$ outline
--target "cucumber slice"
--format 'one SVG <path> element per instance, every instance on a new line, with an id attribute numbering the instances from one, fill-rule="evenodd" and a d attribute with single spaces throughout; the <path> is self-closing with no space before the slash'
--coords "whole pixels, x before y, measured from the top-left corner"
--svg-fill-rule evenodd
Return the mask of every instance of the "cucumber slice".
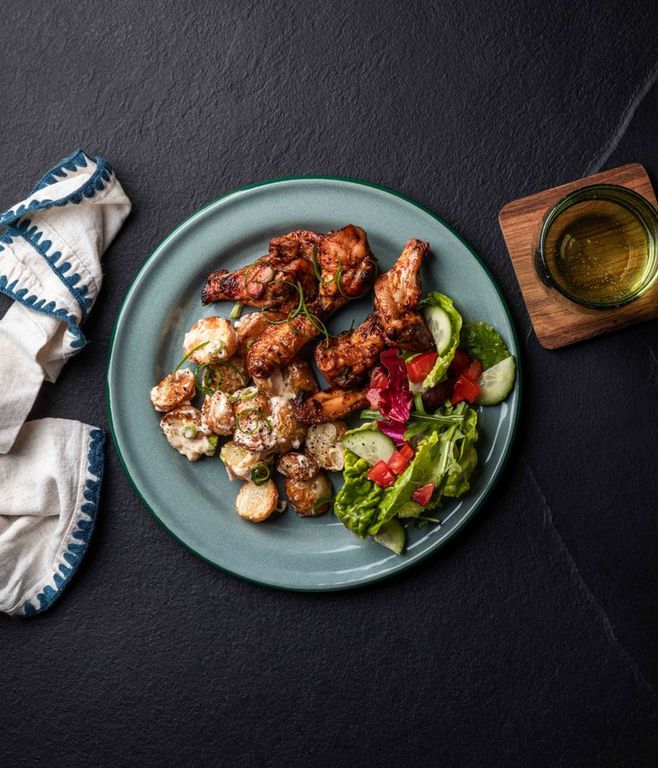
<path id="1" fill-rule="evenodd" d="M 343 445 L 361 458 L 365 459 L 369 464 L 374 465 L 380 461 L 388 461 L 395 450 L 395 446 L 392 440 L 377 429 L 370 425 L 365 426 L 348 432 L 343 436 L 342 441 Z"/>
<path id="2" fill-rule="evenodd" d="M 424 507 L 415 501 L 404 502 L 397 510 L 397 518 L 416 518 L 424 511 Z"/>
<path id="3" fill-rule="evenodd" d="M 427 306 L 424 311 L 424 315 L 429 329 L 434 339 L 437 351 L 440 355 L 445 352 L 450 343 L 452 334 L 452 325 L 449 315 L 440 306 Z"/>
<path id="4" fill-rule="evenodd" d="M 482 405 L 488 406 L 497 404 L 504 400 L 512 389 L 515 381 L 516 367 L 515 358 L 511 355 L 484 371 L 479 381 L 480 393 L 477 402 Z"/>
<path id="5" fill-rule="evenodd" d="M 382 525 L 377 534 L 374 535 L 374 541 L 386 547 L 392 551 L 397 555 L 401 555 L 404 550 L 406 538 L 406 533 L 404 528 L 397 519 L 393 518 Z"/>

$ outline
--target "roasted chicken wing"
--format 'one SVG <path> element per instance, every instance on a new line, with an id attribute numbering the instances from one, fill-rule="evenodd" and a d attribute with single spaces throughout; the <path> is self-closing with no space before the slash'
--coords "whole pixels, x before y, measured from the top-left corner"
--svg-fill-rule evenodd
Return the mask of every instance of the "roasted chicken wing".
<path id="1" fill-rule="evenodd" d="M 370 369 L 376 365 L 381 351 L 386 347 L 386 341 L 378 320 L 376 313 L 371 313 L 361 325 L 354 329 L 316 345 L 314 352 L 315 363 L 331 386 L 346 388 L 363 385 L 367 380 Z"/>
<path id="2" fill-rule="evenodd" d="M 292 319 L 276 324 L 269 325 L 251 345 L 247 354 L 247 368 L 250 375 L 255 378 L 268 378 L 275 369 L 283 367 L 301 350 L 304 345 L 318 334 L 318 328 L 306 315 L 300 315 Z"/>
<path id="3" fill-rule="evenodd" d="M 421 293 L 420 277 L 419 272 L 422 260 L 429 251 L 430 244 L 411 238 L 406 244 L 400 256 L 390 270 L 378 277 L 375 283 L 375 295 L 374 306 L 379 318 L 379 322 L 389 344 L 409 351 L 420 352 L 433 348 L 433 339 L 422 314 L 418 309 Z"/>
<path id="4" fill-rule="evenodd" d="M 349 300 L 362 295 L 370 289 L 375 277 L 377 266 L 368 242 L 366 232 L 358 226 L 348 225 L 327 235 L 321 241 L 318 252 L 318 258 L 321 274 L 318 308 L 319 314 L 324 317 L 342 306 Z"/>
<path id="5" fill-rule="evenodd" d="M 366 394 L 368 388 L 349 390 L 331 388 L 314 394 L 300 393 L 293 402 L 293 410 L 296 420 L 309 425 L 335 421 L 367 406 L 368 400 Z"/>
<path id="6" fill-rule="evenodd" d="M 210 274 L 202 292 L 202 303 L 206 304 L 222 300 L 239 301 L 248 306 L 263 307 L 273 310 L 288 311 L 296 306 L 299 300 L 299 289 L 302 289 L 307 301 L 314 300 L 318 292 L 318 283 L 312 263 L 308 258 L 298 255 L 290 259 L 267 255 L 252 264 L 235 271 L 219 270 Z"/>

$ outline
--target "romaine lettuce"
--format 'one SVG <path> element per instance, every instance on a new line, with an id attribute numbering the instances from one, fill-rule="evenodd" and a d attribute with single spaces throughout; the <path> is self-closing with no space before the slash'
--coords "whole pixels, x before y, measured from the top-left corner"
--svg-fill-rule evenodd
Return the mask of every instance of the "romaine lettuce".
<path id="1" fill-rule="evenodd" d="M 510 353 L 498 331 L 483 321 L 466 323 L 461 332 L 461 347 L 470 357 L 480 361 L 485 371 L 504 359 L 509 357 Z"/>
<path id="2" fill-rule="evenodd" d="M 458 347 L 462 325 L 462 318 L 449 297 L 439 292 L 433 291 L 421 302 L 421 306 L 440 306 L 448 316 L 451 324 L 451 334 L 449 343 L 443 353 L 439 355 L 433 368 L 421 385 L 420 391 L 424 392 L 437 384 L 444 378 L 456 351 Z"/>
<path id="3" fill-rule="evenodd" d="M 369 527 L 376 518 L 379 505 L 385 491 L 366 477 L 371 465 L 364 459 L 360 458 L 350 450 L 346 449 L 344 462 L 344 484 L 336 496 L 334 503 L 334 513 L 342 523 L 360 537 L 365 538 Z"/>

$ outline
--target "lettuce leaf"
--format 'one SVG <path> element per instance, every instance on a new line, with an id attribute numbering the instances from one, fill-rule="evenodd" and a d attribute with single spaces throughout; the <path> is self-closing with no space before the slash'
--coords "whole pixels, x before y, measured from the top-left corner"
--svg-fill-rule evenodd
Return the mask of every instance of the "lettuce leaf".
<path id="1" fill-rule="evenodd" d="M 439 383 L 445 376 L 459 344 L 462 322 L 462 318 L 449 297 L 439 292 L 433 291 L 421 302 L 421 306 L 440 306 L 450 318 L 451 326 L 451 335 L 449 344 L 443 354 L 439 356 L 432 370 L 425 379 L 420 387 L 420 391 L 424 392 Z"/>
<path id="2" fill-rule="evenodd" d="M 334 503 L 334 513 L 343 524 L 361 538 L 365 538 L 370 526 L 377 516 L 378 508 L 384 494 L 384 490 L 369 480 L 366 475 L 370 468 L 369 463 L 346 448 L 345 453 L 344 473 L 344 484 L 336 496 Z"/>
<path id="3" fill-rule="evenodd" d="M 477 465 L 478 458 L 475 446 L 478 438 L 477 425 L 477 413 L 464 404 L 460 404 L 464 417 L 462 424 L 455 428 L 456 432 L 452 435 L 448 445 L 444 445 L 445 465 L 444 474 L 440 488 L 441 496 L 457 498 L 463 495 L 470 489 L 470 478 Z M 442 441 L 446 441 L 447 432 L 442 437 Z"/>
<path id="4" fill-rule="evenodd" d="M 461 347 L 470 357 L 479 361 L 485 370 L 489 369 L 502 360 L 510 356 L 510 353 L 498 331 L 484 321 L 466 323 L 461 332 Z"/>

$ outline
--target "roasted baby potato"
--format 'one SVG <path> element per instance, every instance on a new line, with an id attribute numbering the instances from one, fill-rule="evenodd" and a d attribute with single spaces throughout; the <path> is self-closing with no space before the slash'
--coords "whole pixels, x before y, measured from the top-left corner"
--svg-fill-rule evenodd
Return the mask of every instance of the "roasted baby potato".
<path id="1" fill-rule="evenodd" d="M 183 369 L 167 375 L 155 386 L 150 390 L 150 399 L 155 409 L 160 412 L 166 412 L 170 411 L 186 402 L 191 400 L 196 394 L 195 378 L 192 371 L 188 369 Z"/>
<path id="2" fill-rule="evenodd" d="M 316 378 L 309 363 L 296 357 L 287 365 L 282 368 L 274 370 L 272 374 L 266 378 L 255 377 L 254 380 L 261 390 L 273 396 L 282 397 L 291 399 L 300 392 L 313 393 L 317 392 L 319 388 Z"/>
<path id="3" fill-rule="evenodd" d="M 344 466 L 344 448 L 341 442 L 341 438 L 347 429 L 347 425 L 342 420 L 309 426 L 306 437 L 306 451 L 322 469 L 333 471 L 341 471 Z"/>
<path id="4" fill-rule="evenodd" d="M 274 444 L 278 452 L 283 453 L 300 447 L 304 440 L 306 435 L 307 427 L 299 422 L 294 415 L 292 401 L 286 401 L 281 402 L 281 398 L 273 398 L 271 402 L 272 404 L 272 416 L 271 421 L 273 430 Z"/>
<path id="5" fill-rule="evenodd" d="M 252 451 L 238 444 L 233 441 L 229 441 L 223 445 L 220 451 L 220 458 L 224 462 L 230 479 L 234 479 L 238 478 L 248 480 L 251 478 L 252 470 L 259 464 L 263 462 L 263 453 L 256 451 Z"/>
<path id="6" fill-rule="evenodd" d="M 236 424 L 234 439 L 236 443 L 252 451 L 263 451 L 272 449 L 276 445 L 277 438 L 275 431 L 270 398 L 255 387 L 250 387 L 239 391 L 233 395 Z"/>
<path id="7" fill-rule="evenodd" d="M 236 511 L 240 517 L 254 523 L 261 522 L 270 517 L 277 507 L 279 496 L 276 486 L 271 479 L 260 485 L 251 481 L 247 482 L 241 487 L 236 500 Z"/>
<path id="8" fill-rule="evenodd" d="M 183 349 L 185 356 L 191 352 L 189 360 L 199 365 L 227 360 L 235 354 L 238 345 L 237 334 L 232 324 L 224 318 L 211 316 L 203 318 L 193 325 L 184 338 Z"/>
<path id="9" fill-rule="evenodd" d="M 299 452 L 290 452 L 279 457 L 276 467 L 278 472 L 288 478 L 299 480 L 310 480 L 317 476 L 319 472 L 318 464 L 314 458 L 305 453 Z"/>
<path id="10" fill-rule="evenodd" d="M 200 411 L 191 405 L 187 404 L 165 414 L 160 423 L 165 436 L 172 447 L 191 461 L 195 461 L 205 455 L 214 455 L 217 445 L 217 437 L 212 434 L 203 419 Z"/>
<path id="11" fill-rule="evenodd" d="M 332 486 L 326 473 L 321 472 L 309 480 L 298 480 L 288 477 L 285 482 L 285 490 L 289 501 L 300 516 L 318 516 L 328 511 L 333 493 Z"/>
<path id="12" fill-rule="evenodd" d="M 232 434 L 235 428 L 236 422 L 235 417 L 231 403 L 227 394 L 218 390 L 212 395 L 205 398 L 202 409 L 202 414 L 205 421 L 211 431 L 217 435 L 227 436 Z"/>
<path id="13" fill-rule="evenodd" d="M 205 390 L 208 389 L 215 391 L 220 391 L 231 394 L 247 386 L 249 377 L 246 371 L 245 360 L 236 355 L 229 360 L 224 362 L 207 364 L 198 374 L 200 387 Z"/>

